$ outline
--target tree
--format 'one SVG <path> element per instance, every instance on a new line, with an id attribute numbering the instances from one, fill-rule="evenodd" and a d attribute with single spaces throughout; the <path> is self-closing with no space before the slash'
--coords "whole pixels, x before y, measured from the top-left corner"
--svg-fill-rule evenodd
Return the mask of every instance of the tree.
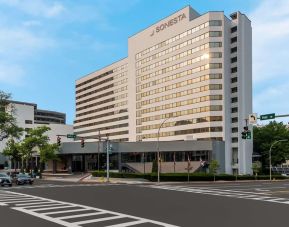
<path id="1" fill-rule="evenodd" d="M 217 172 L 217 170 L 218 170 L 220 166 L 217 160 L 211 160 L 210 164 L 209 165 L 209 173 L 213 174 L 214 176 L 214 182 L 215 180 L 215 176 Z"/>
<path id="2" fill-rule="evenodd" d="M 278 123 L 275 121 L 271 121 L 269 124 L 262 127 L 253 127 L 253 137 L 254 147 L 253 145 L 254 153 L 261 154 L 262 169 L 263 173 L 269 165 L 269 153 L 270 147 L 273 143 L 273 142 L 278 140 L 289 139 L 289 131 L 286 125 L 282 123 Z M 276 143 L 272 149 L 271 155 L 272 157 L 272 166 L 284 163 L 289 157 L 289 142 Z"/>
<path id="3" fill-rule="evenodd" d="M 261 171 L 262 165 L 260 161 L 255 161 L 257 162 L 252 163 L 252 169 L 255 175 L 255 179 L 257 179 L 257 176 L 260 171 Z"/>
<path id="4" fill-rule="evenodd" d="M 40 176 L 42 175 L 43 169 L 43 165 L 50 160 L 58 160 L 58 157 L 56 152 L 59 151 L 59 146 L 56 144 L 47 144 L 41 147 L 40 148 Z"/>
<path id="5" fill-rule="evenodd" d="M 9 137 L 10 136 L 14 138 L 20 138 L 20 137 L 22 133 L 23 129 L 17 126 L 16 120 L 14 116 L 14 106 L 12 105 L 9 106 L 9 100 L 11 97 L 11 95 L 2 91 L 0 91 L 0 141 Z"/>
<path id="6" fill-rule="evenodd" d="M 36 128 L 28 130 L 28 135 L 23 141 L 21 144 L 23 155 L 26 160 L 31 160 L 31 165 L 28 165 L 28 169 L 31 170 L 33 169 L 32 162 L 32 155 L 36 152 L 38 151 L 43 153 L 42 156 L 47 156 L 43 154 L 48 150 L 49 150 L 49 137 L 44 133 L 49 132 L 50 128 L 46 126 L 41 126 Z M 45 159 L 44 157 L 43 160 Z"/>
<path id="7" fill-rule="evenodd" d="M 20 161 L 21 159 L 21 149 L 19 143 L 16 143 L 13 137 L 9 138 L 6 144 L 6 146 L 3 151 L 3 154 L 6 156 L 10 157 L 14 164 L 15 172 L 16 170 L 16 163 Z"/>

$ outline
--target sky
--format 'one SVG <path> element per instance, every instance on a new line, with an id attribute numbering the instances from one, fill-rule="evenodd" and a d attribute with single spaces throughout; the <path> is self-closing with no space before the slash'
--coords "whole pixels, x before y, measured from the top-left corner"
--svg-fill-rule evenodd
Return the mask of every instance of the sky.
<path id="1" fill-rule="evenodd" d="M 283 0 L 153 0 L 16 0 L 0 0 L 0 90 L 11 93 L 14 100 L 36 103 L 39 108 L 67 113 L 67 123 L 72 124 L 74 119 L 75 111 L 75 80 L 127 56 L 127 38 L 163 18 L 190 4 L 198 13 L 205 13 L 209 11 L 224 11 L 227 16 L 236 11 L 240 11 L 248 16 L 252 22 L 253 34 L 253 112 L 260 114 L 272 113 L 281 114 L 289 114 L 289 44 L 289 0 Z"/>

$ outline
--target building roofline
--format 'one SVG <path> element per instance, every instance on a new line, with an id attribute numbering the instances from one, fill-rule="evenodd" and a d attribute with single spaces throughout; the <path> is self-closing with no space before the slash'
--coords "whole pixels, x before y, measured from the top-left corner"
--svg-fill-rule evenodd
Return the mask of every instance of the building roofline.
<path id="1" fill-rule="evenodd" d="M 66 113 L 56 111 L 46 110 L 40 109 L 35 110 L 37 111 L 49 113 L 52 113 L 64 115 L 66 116 Z"/>
<path id="2" fill-rule="evenodd" d="M 26 105 L 37 107 L 37 104 L 33 103 L 25 102 L 20 101 L 8 100 L 9 103 L 17 104 Z"/>
<path id="3" fill-rule="evenodd" d="M 127 56 L 125 57 L 124 57 L 120 59 L 109 64 L 99 68 L 99 69 L 93 71 L 84 75 L 85 76 L 82 76 L 74 81 L 76 82 L 81 79 L 86 77 L 96 72 L 106 68 L 125 59 L 129 57 Z"/>
<path id="4" fill-rule="evenodd" d="M 179 11 L 180 11 L 186 8 L 187 7 L 193 8 L 189 5 L 189 4 L 185 6 L 180 9 L 177 10 L 167 16 L 166 16 L 162 18 L 150 25 L 136 32 L 129 36 L 128 35 L 128 39 L 138 34 L 139 33 L 143 32 L 143 31 L 152 26 L 158 24 L 158 23 L 166 18 L 167 18 L 176 13 Z"/>

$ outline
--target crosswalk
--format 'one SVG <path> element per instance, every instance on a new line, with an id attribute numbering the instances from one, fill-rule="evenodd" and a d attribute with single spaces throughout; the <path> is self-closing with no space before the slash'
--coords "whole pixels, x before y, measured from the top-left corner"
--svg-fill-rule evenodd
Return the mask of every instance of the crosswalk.
<path id="1" fill-rule="evenodd" d="M 174 227 L 178 226 L 148 219 L 111 211 L 93 207 L 77 204 L 59 201 L 36 196 L 29 195 L 21 193 L 8 191 L 0 191 L 0 206 L 5 206 L 18 211 L 52 222 L 63 226 L 72 227 L 78 227 L 89 224 L 94 224 L 94 226 L 118 227 L 137 226 L 153 226 Z"/>
<path id="2" fill-rule="evenodd" d="M 235 190 L 229 189 L 224 189 L 208 187 L 188 187 L 184 186 L 164 185 L 144 185 L 141 187 L 147 187 L 155 189 L 166 190 L 176 191 L 190 193 L 201 194 L 217 196 L 232 197 L 232 198 L 245 199 L 262 201 L 266 202 L 270 202 L 279 203 L 287 205 L 289 204 L 289 198 L 275 197 L 269 192 L 267 191 L 256 191 L 258 192 L 250 191 Z"/>

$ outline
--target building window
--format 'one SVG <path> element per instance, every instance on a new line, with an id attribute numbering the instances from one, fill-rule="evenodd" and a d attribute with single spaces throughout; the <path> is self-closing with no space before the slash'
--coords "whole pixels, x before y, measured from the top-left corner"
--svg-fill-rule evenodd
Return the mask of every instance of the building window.
<path id="1" fill-rule="evenodd" d="M 33 124 L 33 121 L 31 120 L 25 120 L 25 124 Z"/>
<path id="2" fill-rule="evenodd" d="M 235 68 L 231 68 L 231 73 L 236 73 L 237 71 L 237 67 L 233 67 Z"/>
<path id="3" fill-rule="evenodd" d="M 233 53 L 237 52 L 237 47 L 233 47 L 235 48 L 231 48 L 231 53 Z"/>
<path id="4" fill-rule="evenodd" d="M 231 109 L 231 113 L 235 113 L 238 112 L 238 108 L 236 107 L 232 108 Z"/>
<path id="5" fill-rule="evenodd" d="M 238 97 L 233 97 L 235 98 L 231 98 L 231 103 L 239 102 L 238 101 Z"/>
<path id="6" fill-rule="evenodd" d="M 232 133 L 234 133 L 238 132 L 238 127 L 234 127 L 233 129 L 232 127 Z"/>
<path id="7" fill-rule="evenodd" d="M 212 20 L 210 21 L 209 22 L 209 26 L 221 26 L 222 25 L 222 21 L 220 20 Z"/>
<path id="8" fill-rule="evenodd" d="M 231 79 L 231 83 L 234 83 L 238 81 L 238 78 L 236 77 L 232 78 Z"/>
<path id="9" fill-rule="evenodd" d="M 237 62 L 237 57 L 233 57 L 232 59 L 231 57 L 231 63 L 233 63 Z"/>
<path id="10" fill-rule="evenodd" d="M 238 122 L 238 117 L 233 117 L 235 118 L 231 118 L 231 122 L 234 123 Z"/>
<path id="11" fill-rule="evenodd" d="M 232 88 L 231 89 L 231 93 L 236 93 L 238 90 L 238 88 L 236 87 Z"/>
<path id="12" fill-rule="evenodd" d="M 237 36 L 232 38 L 231 39 L 231 43 L 233 43 L 237 42 Z"/>
<path id="13" fill-rule="evenodd" d="M 237 143 L 238 141 L 238 137 L 232 137 L 232 143 Z"/>
<path id="14" fill-rule="evenodd" d="M 237 26 L 235 26 L 231 28 L 231 33 L 233 33 L 237 31 Z"/>

